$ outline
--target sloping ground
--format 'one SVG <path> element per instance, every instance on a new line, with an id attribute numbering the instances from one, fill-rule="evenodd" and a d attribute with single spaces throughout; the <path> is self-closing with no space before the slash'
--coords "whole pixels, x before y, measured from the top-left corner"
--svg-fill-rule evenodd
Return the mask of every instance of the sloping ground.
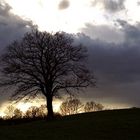
<path id="1" fill-rule="evenodd" d="M 64 117 L 60 119 L 54 121 L 48 122 L 44 120 L 35 121 L 26 123 L 18 124 L 0 125 L 0 140 L 140 140 L 140 109 L 129 109 L 125 110 L 119 110 L 107 111 L 88 113 Z"/>

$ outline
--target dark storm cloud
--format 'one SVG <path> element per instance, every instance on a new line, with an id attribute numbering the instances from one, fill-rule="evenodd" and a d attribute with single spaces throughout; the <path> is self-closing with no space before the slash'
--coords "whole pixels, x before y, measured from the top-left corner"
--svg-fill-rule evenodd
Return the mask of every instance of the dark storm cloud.
<path id="1" fill-rule="evenodd" d="M 125 0 L 116 0 L 118 1 L 110 0 L 94 0 L 92 3 L 93 7 L 94 6 L 99 3 L 102 3 L 105 10 L 109 11 L 110 12 L 114 12 L 112 13 L 120 11 L 125 9 L 125 8 L 124 4 Z"/>
<path id="2" fill-rule="evenodd" d="M 123 32 L 121 30 L 113 29 L 115 28 L 107 25 L 97 25 L 89 24 L 85 24 L 85 26 L 86 27 L 82 28 L 82 32 L 89 36 L 92 36 L 92 38 L 97 39 L 98 39 L 108 42 L 116 42 L 116 43 L 124 41 L 123 40 Z"/>
<path id="3" fill-rule="evenodd" d="M 76 39 L 77 41 L 83 43 L 87 48 L 88 46 L 90 58 L 89 56 L 90 66 L 91 70 L 93 70 L 97 79 L 97 88 L 90 90 L 89 89 L 90 97 L 104 99 L 110 99 L 115 102 L 120 103 L 127 103 L 133 106 L 139 106 L 140 108 L 140 96 L 139 92 L 140 80 L 140 44 L 140 24 L 138 23 L 137 22 L 134 26 L 125 21 L 121 20 L 117 20 L 116 23 L 118 27 L 118 30 L 121 30 L 122 34 L 123 38 L 124 36 L 123 42 L 119 43 L 109 43 L 106 41 L 99 39 L 101 38 L 92 39 L 89 37 L 83 34 L 79 34 Z M 93 37 L 94 35 L 94 29 L 88 26 L 89 29 L 85 31 L 88 31 L 93 32 Z M 104 36 L 110 34 L 105 30 Z M 103 29 L 102 25 L 101 27 L 101 31 Z"/>
<path id="4" fill-rule="evenodd" d="M 126 42 L 134 46 L 134 45 L 138 45 L 140 42 L 140 23 L 138 22 L 134 24 L 136 25 L 132 25 L 127 22 L 128 21 L 121 20 L 117 20 L 117 21 L 120 25 L 122 29 L 122 30 L 125 34 L 125 40 L 126 38 L 125 42 Z"/>
<path id="5" fill-rule="evenodd" d="M 139 62 L 140 58 L 140 49 L 139 45 L 134 44 L 134 46 L 131 45 L 126 42 L 122 44 L 115 44 L 111 43 L 103 42 L 99 40 L 94 40 L 89 38 L 82 35 L 80 35 L 78 39 L 80 40 L 78 41 L 89 47 L 88 48 L 90 53 L 91 67 L 98 73 L 99 73 L 104 76 L 103 77 L 107 78 L 108 82 L 112 83 L 112 81 L 118 83 L 116 82 L 122 83 L 131 82 L 135 81 L 140 80 L 140 66 Z"/>
<path id="6" fill-rule="evenodd" d="M 11 8 L 9 5 L 0 0 L 0 53 L 1 55 L 2 51 L 6 45 L 7 45 L 13 41 L 13 40 L 21 38 L 24 34 L 26 32 L 30 30 L 32 26 L 33 26 L 31 21 L 28 21 L 24 20 L 18 16 L 15 15 L 10 12 Z M 8 94 L 4 94 L 4 90 L 1 90 L 0 88 L 0 94 L 1 92 L 0 99 L 0 105 L 4 102 L 10 97 L 7 96 L 9 96 Z"/>
<path id="7" fill-rule="evenodd" d="M 21 37 L 22 37 L 25 32 L 29 31 L 31 26 L 32 26 L 32 22 L 30 21 L 23 20 L 21 17 L 15 15 L 10 12 L 11 11 L 11 7 L 7 4 L 2 1 L 0 1 L 0 49 L 1 49 L 12 41 Z"/>
<path id="8" fill-rule="evenodd" d="M 67 0 L 62 0 L 59 4 L 58 8 L 61 10 L 67 9 L 69 6 L 69 1 Z"/>

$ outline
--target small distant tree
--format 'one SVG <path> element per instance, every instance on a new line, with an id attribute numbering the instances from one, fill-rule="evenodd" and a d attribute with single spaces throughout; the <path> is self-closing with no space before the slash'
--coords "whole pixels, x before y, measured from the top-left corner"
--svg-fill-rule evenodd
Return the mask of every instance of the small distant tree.
<path id="1" fill-rule="evenodd" d="M 96 103 L 92 101 L 90 102 L 86 102 L 85 106 L 84 107 L 84 111 L 86 112 L 90 112 L 95 111 L 95 109 Z"/>
<path id="2" fill-rule="evenodd" d="M 16 108 L 13 113 L 13 118 L 18 119 L 18 118 L 22 118 L 23 117 L 23 113 L 20 109 Z"/>
<path id="3" fill-rule="evenodd" d="M 28 118 L 41 117 L 45 117 L 47 113 L 47 110 L 46 105 L 42 105 L 39 107 L 33 106 L 29 107 L 27 111 L 26 111 L 24 116 Z"/>
<path id="4" fill-rule="evenodd" d="M 32 107 L 28 107 L 30 108 L 26 111 L 25 116 L 26 117 L 30 118 L 34 118 L 39 116 L 39 108 L 35 106 L 30 106 Z"/>
<path id="5" fill-rule="evenodd" d="M 86 112 L 99 111 L 103 110 L 104 106 L 102 104 L 94 102 L 95 101 L 90 101 L 92 102 L 86 102 L 85 106 L 84 107 L 84 111 Z"/>
<path id="6" fill-rule="evenodd" d="M 3 112 L 6 114 L 5 118 L 10 119 L 8 118 L 13 118 L 15 109 L 17 109 L 12 105 L 8 105 L 10 106 L 7 106 L 6 110 Z"/>
<path id="7" fill-rule="evenodd" d="M 96 106 L 96 111 L 101 111 L 105 108 L 104 107 L 101 103 L 97 103 Z"/>
<path id="8" fill-rule="evenodd" d="M 60 111 L 63 116 L 68 115 L 69 115 L 69 113 L 68 102 L 66 100 L 64 103 L 63 101 L 61 105 L 60 106 Z"/>
<path id="9" fill-rule="evenodd" d="M 47 110 L 46 105 L 41 105 L 39 108 L 39 114 L 38 112 L 39 117 L 45 117 L 47 113 Z"/>
<path id="10" fill-rule="evenodd" d="M 60 111 L 62 115 L 68 115 L 75 114 L 79 113 L 79 112 L 83 105 L 82 104 L 80 100 L 76 98 L 67 98 L 66 101 L 62 102 L 61 106 L 60 107 Z"/>
<path id="11" fill-rule="evenodd" d="M 73 37 L 63 32 L 58 32 L 53 34 L 45 32 L 41 32 L 36 29 L 29 33 L 26 33 L 24 37 L 20 41 L 15 41 L 8 46 L 6 51 L 1 57 L 1 64 L 0 69 L 1 77 L 0 86 L 3 87 L 3 86 L 14 87 L 15 91 L 12 97 L 25 98 L 23 97 L 33 96 L 42 93 L 46 97 L 48 114 L 48 118 L 53 118 L 53 107 L 52 105 L 53 97 L 60 95 L 65 92 L 60 92 L 58 91 L 63 90 L 66 92 L 64 93 L 69 93 L 75 90 L 79 90 L 82 88 L 88 87 L 90 85 L 95 85 L 94 78 L 88 69 L 86 64 L 87 52 L 85 47 L 81 45 L 74 45 Z"/>
<path id="12" fill-rule="evenodd" d="M 24 117 L 27 118 L 32 118 L 32 111 L 29 109 L 25 112 Z"/>

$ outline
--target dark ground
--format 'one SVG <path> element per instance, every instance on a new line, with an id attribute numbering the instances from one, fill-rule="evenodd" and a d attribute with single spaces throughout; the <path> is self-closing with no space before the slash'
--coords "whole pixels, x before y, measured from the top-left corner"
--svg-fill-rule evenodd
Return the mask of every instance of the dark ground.
<path id="1" fill-rule="evenodd" d="M 140 140 L 140 109 L 124 109 L 122 110 L 118 110 L 97 112 L 81 114 L 63 117 L 56 120 L 51 121 L 41 120 L 32 121 L 24 122 L 17 123 L 13 121 L 11 122 L 0 122 L 0 140 Z"/>

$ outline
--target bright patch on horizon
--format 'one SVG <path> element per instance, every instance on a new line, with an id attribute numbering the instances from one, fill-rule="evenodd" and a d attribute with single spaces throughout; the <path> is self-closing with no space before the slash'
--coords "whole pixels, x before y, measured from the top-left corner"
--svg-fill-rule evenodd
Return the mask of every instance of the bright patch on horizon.
<path id="1" fill-rule="evenodd" d="M 40 101 L 36 99 L 37 100 L 35 100 L 32 102 L 28 102 L 26 103 L 22 102 L 22 101 L 16 104 L 12 104 L 13 107 L 20 109 L 24 114 L 29 108 L 29 107 L 33 106 L 40 107 L 40 106 L 45 104 L 45 101 L 40 99 Z M 63 101 L 58 100 L 54 100 L 53 103 L 53 108 L 54 112 L 59 112 L 60 110 L 59 109 L 62 102 Z M 1 106 L 0 111 L 0 117 L 6 116 L 5 115 L 5 113 L 4 112 L 9 105 L 11 105 L 11 103 L 7 102 L 8 103 L 5 103 Z"/>

